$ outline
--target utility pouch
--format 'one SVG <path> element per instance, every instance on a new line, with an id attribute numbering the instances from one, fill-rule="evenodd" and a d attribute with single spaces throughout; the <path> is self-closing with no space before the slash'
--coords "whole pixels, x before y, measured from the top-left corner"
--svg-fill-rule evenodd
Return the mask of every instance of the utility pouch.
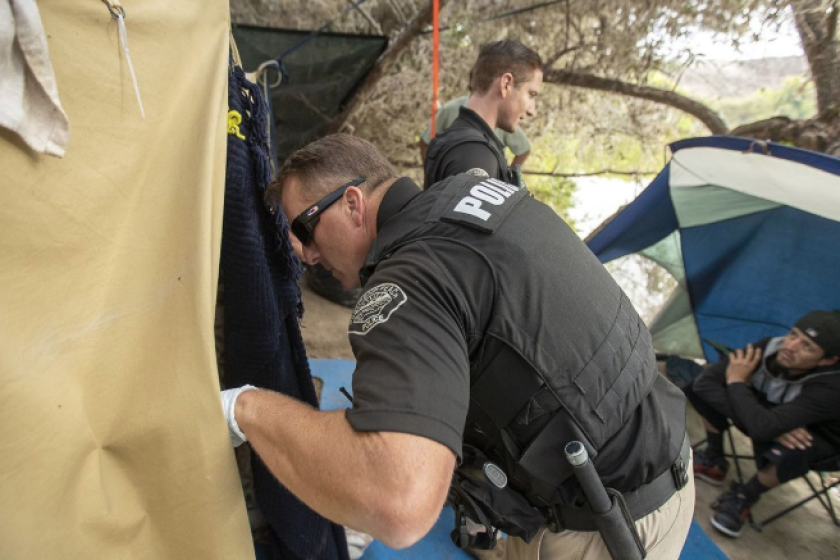
<path id="1" fill-rule="evenodd" d="M 508 486 L 505 475 L 497 465 L 488 461 L 485 455 L 475 448 L 464 445 L 464 463 L 454 473 L 448 501 L 456 510 L 456 527 L 453 533 L 453 540 L 458 546 L 478 548 L 481 543 L 475 542 L 475 536 L 471 539 L 466 531 L 463 516 L 484 526 L 488 535 L 494 542 L 487 548 L 491 548 L 495 543 L 496 529 L 521 538 L 527 542 L 531 541 L 538 531 L 546 522 L 546 518 L 537 508 L 533 507 L 523 495 Z"/>
<path id="2" fill-rule="evenodd" d="M 613 560 L 643 560 L 646 556 L 646 551 L 640 539 L 633 519 L 621 494 L 615 490 L 607 488 L 607 493 L 612 503 L 611 507 L 606 513 L 600 514 L 592 512 L 593 519 Z"/>

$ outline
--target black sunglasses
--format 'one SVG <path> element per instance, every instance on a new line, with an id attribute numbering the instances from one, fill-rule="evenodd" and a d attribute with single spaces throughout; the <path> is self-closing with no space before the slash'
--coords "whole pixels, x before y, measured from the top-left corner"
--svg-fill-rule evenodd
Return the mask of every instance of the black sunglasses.
<path id="1" fill-rule="evenodd" d="M 311 242 L 314 230 L 320 219 L 320 214 L 341 198 L 348 187 L 359 185 L 365 181 L 366 177 L 358 177 L 338 188 L 315 203 L 302 212 L 298 217 L 294 219 L 291 225 L 292 232 L 304 246 L 308 246 Z"/>

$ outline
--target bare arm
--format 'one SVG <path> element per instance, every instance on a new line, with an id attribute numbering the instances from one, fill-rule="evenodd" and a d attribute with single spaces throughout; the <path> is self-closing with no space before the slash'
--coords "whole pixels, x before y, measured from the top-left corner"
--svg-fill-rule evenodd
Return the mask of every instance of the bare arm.
<path id="1" fill-rule="evenodd" d="M 447 447 L 427 438 L 397 432 L 357 432 L 350 426 L 343 412 L 321 412 L 286 396 L 268 391 L 249 391 L 241 394 L 236 403 L 236 420 L 255 450 L 277 478 L 301 500 L 326 518 L 368 533 L 393 548 L 407 547 L 419 540 L 429 531 L 438 517 L 446 497 L 455 463 L 455 455 Z"/>

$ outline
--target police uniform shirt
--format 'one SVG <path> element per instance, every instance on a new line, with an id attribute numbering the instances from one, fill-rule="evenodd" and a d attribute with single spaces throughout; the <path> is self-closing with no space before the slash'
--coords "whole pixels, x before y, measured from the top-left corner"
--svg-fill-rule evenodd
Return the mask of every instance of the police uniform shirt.
<path id="1" fill-rule="evenodd" d="M 378 262 L 350 319 L 349 338 L 357 363 L 353 381 L 354 407 L 346 413 L 349 422 L 356 431 L 389 431 L 413 434 L 442 443 L 461 458 L 470 395 L 472 359 L 478 360 L 499 303 L 494 298 L 508 287 L 530 295 L 531 291 L 524 283 L 514 288 L 513 281 L 501 288 L 497 284 L 497 270 L 467 243 L 440 236 L 406 237 L 409 241 L 391 248 L 379 239 L 394 238 L 394 231 L 410 230 L 418 225 L 406 215 L 425 216 L 436 201 L 436 188 L 424 193 L 408 178 L 398 180 L 384 196 L 378 215 L 378 234 L 370 251 L 371 256 L 387 246 L 389 252 Z M 667 437 L 673 420 L 658 407 L 663 394 L 654 390 L 625 422 L 606 447 L 601 450 L 598 468 L 605 482 L 622 491 L 633 489 L 663 471 L 662 455 L 669 446 Z M 553 225 L 542 242 L 548 251 L 555 251 L 559 243 L 569 243 L 569 249 L 555 253 L 556 260 L 572 259 L 585 249 L 571 230 L 562 234 L 564 242 L 547 240 L 568 227 L 549 209 L 523 194 L 522 202 L 534 209 L 521 219 L 543 223 L 550 212 Z M 595 295 L 601 282 L 615 283 L 587 251 L 592 263 L 583 270 L 570 270 L 555 281 L 572 283 L 566 292 Z M 557 319 L 574 328 L 578 312 L 570 309 L 566 317 Z M 591 305 L 582 296 L 577 304 L 588 309 Z M 532 295 L 550 297 L 538 289 Z M 534 266 L 539 267 L 540 256 L 536 253 Z M 463 177 L 450 180 L 463 182 Z"/>
<path id="2" fill-rule="evenodd" d="M 390 431 L 414 434 L 439 442 L 461 457 L 464 425 L 469 405 L 470 370 L 469 353 L 476 334 L 482 332 L 482 318 L 472 314 L 474 309 L 490 309 L 491 277 L 485 263 L 479 261 L 468 248 L 442 240 L 424 240 L 409 244 L 378 265 L 352 315 L 348 334 L 357 363 L 353 381 L 353 408 L 346 413 L 349 421 L 357 431 Z M 395 210 L 421 192 L 411 179 L 404 178 L 397 181 L 384 196 L 378 220 L 401 219 Z M 465 285 L 465 277 L 455 278 L 450 271 L 469 266 L 487 270 L 487 274 L 470 275 L 471 279 L 483 276 L 486 286 Z"/>
<path id="3" fill-rule="evenodd" d="M 435 177 L 429 178 L 426 184 L 434 184 L 446 178 L 465 172 L 479 177 L 484 176 L 503 180 L 507 180 L 502 174 L 498 158 L 488 146 L 478 142 L 470 142 L 456 146 L 441 156 L 442 160 L 437 166 L 437 172 Z M 457 118 L 447 130 L 458 128 L 471 128 L 485 134 L 494 144 L 498 149 L 500 154 L 504 154 L 504 146 L 484 119 L 467 107 L 461 107 Z M 440 137 L 435 137 L 430 144 L 429 153 L 433 152 L 433 147 Z"/>

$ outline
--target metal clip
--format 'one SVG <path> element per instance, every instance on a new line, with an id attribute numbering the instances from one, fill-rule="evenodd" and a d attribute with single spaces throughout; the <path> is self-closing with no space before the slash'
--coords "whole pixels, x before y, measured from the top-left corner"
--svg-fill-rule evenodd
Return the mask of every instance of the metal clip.
<path id="1" fill-rule="evenodd" d="M 686 486 L 689 481 L 688 471 L 684 460 L 680 457 L 672 466 L 671 471 L 676 489 L 679 490 Z"/>
<path id="2" fill-rule="evenodd" d="M 117 19 L 121 17 L 125 17 L 126 13 L 124 9 L 121 5 L 117 4 L 113 4 L 108 0 L 101 0 L 107 7 L 109 12 L 114 19 Z"/>

